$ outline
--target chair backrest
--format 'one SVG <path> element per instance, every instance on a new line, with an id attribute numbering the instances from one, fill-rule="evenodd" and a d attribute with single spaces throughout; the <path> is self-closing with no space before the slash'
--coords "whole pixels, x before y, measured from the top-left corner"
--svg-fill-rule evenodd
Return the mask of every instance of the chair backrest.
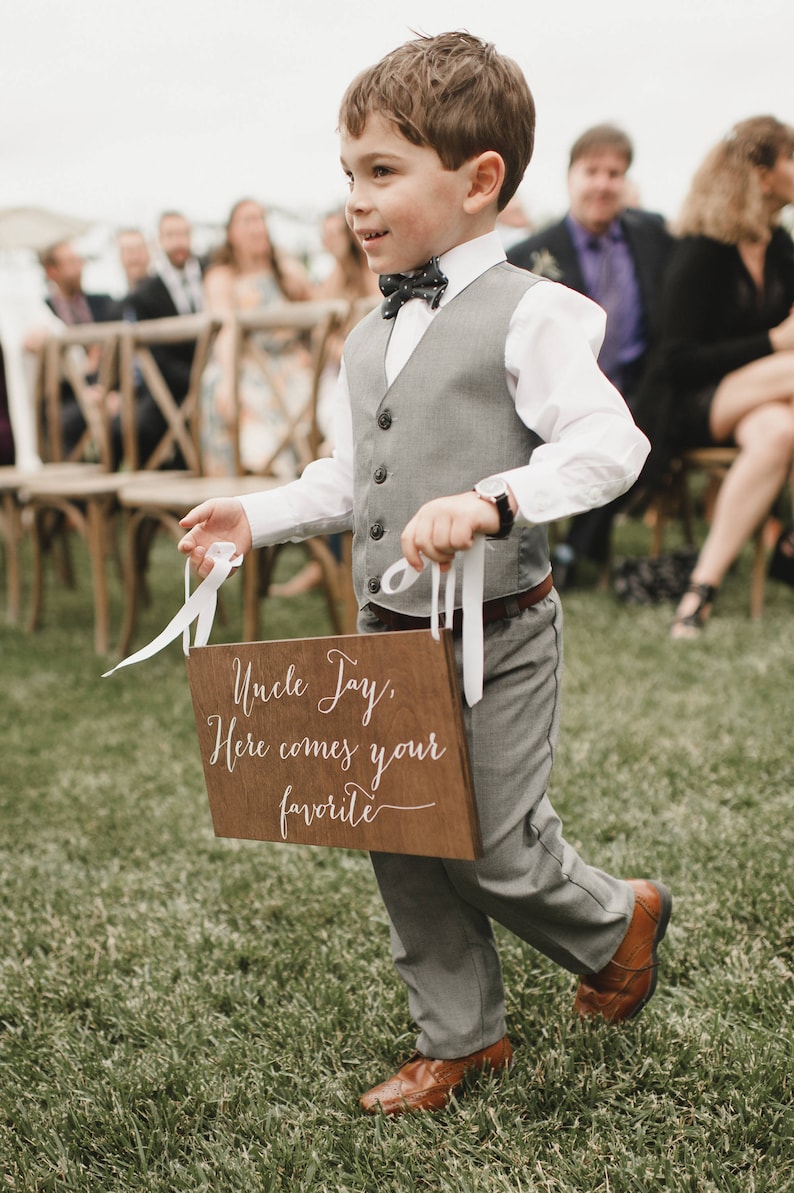
<path id="1" fill-rule="evenodd" d="M 132 470 L 157 470 L 180 457 L 186 467 L 196 473 L 200 472 L 200 456 L 198 444 L 198 418 L 201 377 L 210 357 L 221 323 L 205 314 L 195 314 L 125 324 L 121 339 L 121 374 L 122 378 L 125 464 Z M 194 342 L 195 346 L 188 390 L 181 402 L 176 400 L 155 358 L 153 349 Z M 135 418 L 136 392 L 139 376 L 165 422 L 164 433 L 145 458 L 141 458 Z"/>
<path id="2" fill-rule="evenodd" d="M 243 370 L 252 368 L 258 372 L 272 402 L 274 421 L 277 427 L 271 447 L 256 468 L 256 474 L 283 476 L 291 471 L 297 475 L 319 452 L 321 437 L 317 421 L 318 394 L 328 356 L 329 340 L 348 318 L 350 307 L 345 301 L 279 303 L 259 310 L 236 313 L 232 320 L 232 366 L 234 382 L 232 428 L 232 442 L 235 472 L 242 476 L 246 471 L 241 454 L 241 413 Z M 305 354 L 305 382 L 298 403 L 288 391 L 278 363 L 283 353 L 296 350 Z"/>
<path id="3" fill-rule="evenodd" d="M 51 337 L 45 346 L 37 391 L 37 423 L 42 459 L 53 462 L 99 462 L 106 470 L 112 467 L 110 424 L 114 413 L 107 398 L 118 379 L 120 337 L 125 325 L 119 322 L 77 325 L 66 329 L 61 335 Z M 84 431 L 69 445 L 64 436 L 63 412 L 67 400 L 76 402 L 85 424 Z"/>

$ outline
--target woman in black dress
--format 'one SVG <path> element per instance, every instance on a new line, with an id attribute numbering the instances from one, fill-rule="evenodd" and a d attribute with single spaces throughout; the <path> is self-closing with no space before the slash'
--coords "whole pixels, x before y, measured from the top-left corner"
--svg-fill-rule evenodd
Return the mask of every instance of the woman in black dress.
<path id="1" fill-rule="evenodd" d="M 711 526 L 672 626 L 673 638 L 696 638 L 707 620 L 720 583 L 739 552 L 769 512 L 790 475 L 794 458 L 794 244 L 779 222 L 780 211 L 794 200 L 794 129 L 768 116 L 741 121 L 709 154 L 694 177 L 678 226 L 681 239 L 675 247 L 666 280 L 661 349 L 666 375 L 676 394 L 678 432 L 684 447 L 734 443 L 741 450 L 720 489 Z M 772 565 L 777 574 L 794 584 L 794 533 L 783 534 Z"/>

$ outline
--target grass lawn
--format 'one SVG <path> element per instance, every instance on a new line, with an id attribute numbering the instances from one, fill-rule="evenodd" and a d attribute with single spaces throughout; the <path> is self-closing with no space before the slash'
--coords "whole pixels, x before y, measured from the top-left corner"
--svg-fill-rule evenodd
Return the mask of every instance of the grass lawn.
<path id="1" fill-rule="evenodd" d="M 657 995 L 639 1020 L 617 1027 L 571 1020 L 574 979 L 500 930 L 515 1065 L 509 1075 L 479 1083 L 447 1113 L 386 1120 L 360 1116 L 356 1098 L 411 1051 L 414 1032 L 389 956 L 387 924 L 366 856 L 361 853 L 217 840 L 212 833 L 180 646 L 106 681 L 93 654 L 89 589 L 49 592 L 45 627 L 37 634 L 0 626 L 0 1190 L 97 1193 L 151 1191 L 379 1193 L 442 1190 L 457 1193 L 643 1193 L 651 1189 L 707 1193 L 790 1193 L 794 1188 L 794 954 L 792 696 L 794 593 L 770 582 L 763 621 L 748 621 L 747 560 L 726 582 L 705 636 L 695 644 L 669 641 L 670 607 L 624 608 L 609 594 L 580 590 L 565 598 L 567 665 L 562 737 L 551 793 L 570 838 L 592 863 L 619 874 L 659 876 L 676 898 Z M 180 603 L 181 568 L 169 543 L 157 547 L 154 598 L 136 637 L 138 646 L 161 629 Z M 268 638 L 329 633 L 322 599 L 313 594 L 266 605 Z M 239 594 L 231 580 L 213 642 L 239 637 Z M 303 556 L 294 548 L 282 565 L 294 567 Z M 636 527 L 620 529 L 630 551 Z"/>

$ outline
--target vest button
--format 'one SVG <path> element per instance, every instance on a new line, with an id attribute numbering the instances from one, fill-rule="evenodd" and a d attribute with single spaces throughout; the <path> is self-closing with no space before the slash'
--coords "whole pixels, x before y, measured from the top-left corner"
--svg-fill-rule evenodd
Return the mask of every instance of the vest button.
<path id="1" fill-rule="evenodd" d="M 384 534 L 384 528 L 382 524 L 376 521 L 370 528 L 370 537 L 374 540 L 380 540 Z"/>
<path id="2" fill-rule="evenodd" d="M 374 470 L 373 477 L 376 484 L 382 484 L 387 478 L 387 469 L 383 466 L 379 466 Z"/>
<path id="3" fill-rule="evenodd" d="M 381 429 L 385 430 L 389 429 L 392 424 L 392 417 L 390 412 L 386 410 L 379 415 L 377 419 L 377 424 Z"/>
<path id="4" fill-rule="evenodd" d="M 371 594 L 375 594 L 379 592 L 381 587 L 380 581 L 378 578 L 372 577 L 367 580 L 367 589 Z"/>

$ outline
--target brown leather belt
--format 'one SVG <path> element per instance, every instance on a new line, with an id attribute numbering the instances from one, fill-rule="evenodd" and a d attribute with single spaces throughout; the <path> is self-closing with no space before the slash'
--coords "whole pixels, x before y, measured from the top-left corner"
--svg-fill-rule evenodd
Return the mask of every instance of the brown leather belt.
<path id="1" fill-rule="evenodd" d="M 552 575 L 550 574 L 536 586 L 521 593 L 506 597 L 485 601 L 482 606 L 483 624 L 515 617 L 523 610 L 537 604 L 549 594 L 553 585 Z M 431 618 L 402 614 L 379 606 L 370 602 L 368 607 L 374 616 L 390 629 L 400 631 L 430 628 Z M 455 608 L 453 618 L 452 629 L 453 633 L 459 633 L 462 628 L 462 609 Z M 444 616 L 442 612 L 439 617 L 439 624 L 444 627 Z"/>

